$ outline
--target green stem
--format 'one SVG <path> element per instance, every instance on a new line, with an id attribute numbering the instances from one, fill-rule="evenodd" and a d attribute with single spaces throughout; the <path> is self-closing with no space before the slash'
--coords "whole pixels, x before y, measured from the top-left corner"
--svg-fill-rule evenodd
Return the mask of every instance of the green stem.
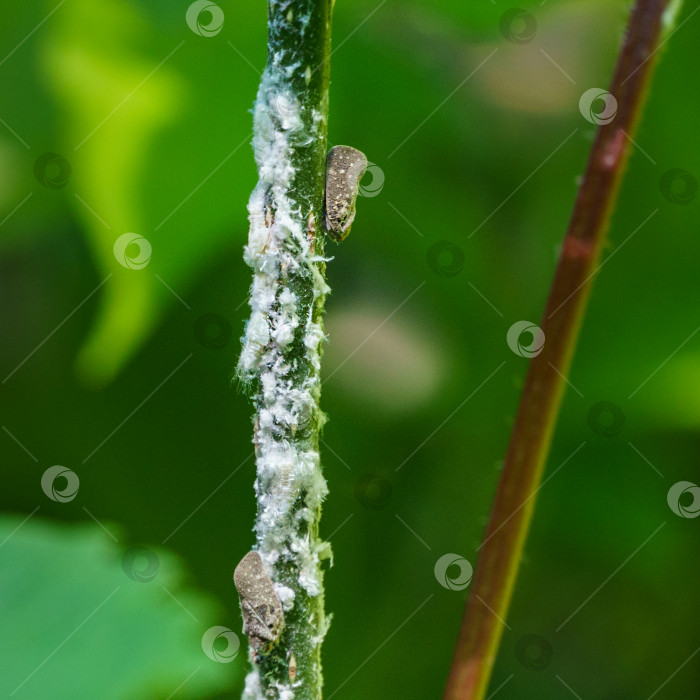
<path id="1" fill-rule="evenodd" d="M 331 13 L 332 0 L 269 0 L 267 65 L 261 80 L 254 111 L 254 148 L 260 178 L 249 202 L 250 234 L 244 257 L 253 270 L 250 310 L 238 371 L 255 405 L 256 490 L 258 509 L 255 527 L 256 547 L 285 611 L 285 628 L 267 652 L 255 658 L 243 697 L 319 700 L 322 687 L 320 651 L 327 624 L 324 613 L 321 561 L 330 553 L 318 534 L 321 503 L 327 491 L 320 464 L 318 442 L 324 418 L 319 407 L 321 346 L 323 339 L 322 316 L 326 287 L 322 228 L 327 132 Z"/>
<path id="2" fill-rule="evenodd" d="M 625 166 L 636 124 L 640 117 L 659 48 L 672 19 L 666 11 L 677 10 L 677 4 L 668 0 L 636 0 L 610 89 L 617 102 L 617 114 L 611 122 L 598 128 L 583 181 L 580 187 L 541 324 L 546 340 L 543 351 L 531 362 L 502 472 L 467 603 L 443 700 L 482 700 L 485 696 L 502 632 L 501 620 L 506 618 L 535 501 L 547 457 L 580 327 Z"/>

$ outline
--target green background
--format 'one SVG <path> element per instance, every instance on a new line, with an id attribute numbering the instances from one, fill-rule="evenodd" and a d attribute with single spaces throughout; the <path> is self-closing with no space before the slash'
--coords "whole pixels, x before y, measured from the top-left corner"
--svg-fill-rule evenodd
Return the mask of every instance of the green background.
<path id="1" fill-rule="evenodd" d="M 184 21 L 189 2 L 53 0 L 3 7 L 0 35 L 0 286 L 2 402 L 0 521 L 2 694 L 9 694 L 44 661 L 12 698 L 150 698 L 238 698 L 247 664 L 243 649 L 230 664 L 216 664 L 202 652 L 201 637 L 214 624 L 241 632 L 232 569 L 251 546 L 254 514 L 251 407 L 231 382 L 245 319 L 249 273 L 240 256 L 247 235 L 246 200 L 255 183 L 250 111 L 265 60 L 266 4 L 221 0 L 226 23 L 216 36 L 200 37 Z M 327 698 L 440 698 L 467 593 L 440 586 L 432 568 L 443 554 L 454 553 L 474 563 L 528 364 L 506 344 L 506 331 L 517 320 L 538 323 L 595 127 L 578 110 L 582 92 L 609 84 L 629 2 L 523 2 L 537 23 L 533 35 L 498 2 L 339 2 L 335 7 L 329 139 L 362 149 L 386 178 L 377 196 L 360 198 L 352 235 L 340 246 L 330 245 L 323 406 L 329 417 L 321 445 L 329 489 L 321 526 L 335 553 L 325 595 L 334 619 L 323 650 Z M 700 176 L 695 68 L 700 62 L 700 16 L 689 2 L 663 52 L 623 186 L 577 350 L 542 489 L 491 686 L 496 698 L 697 698 L 700 685 L 698 566 L 698 520 L 676 516 L 667 503 L 667 491 L 678 481 L 699 482 L 700 353 L 698 197 L 679 205 L 659 187 L 663 174 L 675 168 Z M 125 269 L 113 256 L 114 241 L 125 232 L 137 232 L 152 244 L 152 259 L 142 270 Z M 71 502 L 52 502 L 41 489 L 41 474 L 54 464 L 76 471 L 81 489 Z M 59 153 L 72 168 L 67 185 L 47 188 L 35 175 L 35 162 L 45 153 Z M 159 562 L 156 577 L 141 583 L 125 574 L 123 554 L 138 544 Z M 602 400 L 615 405 L 597 422 L 591 417 Z"/>

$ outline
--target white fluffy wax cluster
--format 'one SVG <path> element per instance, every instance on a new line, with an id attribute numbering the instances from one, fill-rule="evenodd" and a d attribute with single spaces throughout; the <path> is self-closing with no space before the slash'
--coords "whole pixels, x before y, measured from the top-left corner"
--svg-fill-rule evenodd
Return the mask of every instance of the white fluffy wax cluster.
<path id="1" fill-rule="evenodd" d="M 299 289 L 299 280 L 311 288 L 314 302 L 330 291 L 317 267 L 321 259 L 315 255 L 298 203 L 289 195 L 296 175 L 293 160 L 294 147 L 316 138 L 317 119 L 310 129 L 303 124 L 301 107 L 288 81 L 296 70 L 307 76 L 309 70 L 300 64 L 282 67 L 284 54 L 272 55 L 261 81 L 254 109 L 254 150 L 260 178 L 248 204 L 250 231 L 243 259 L 254 270 L 250 301 L 251 315 L 246 327 L 238 372 L 244 383 L 257 382 L 256 450 L 258 514 L 256 525 L 259 552 L 268 572 L 274 572 L 276 563 L 294 561 L 299 576 L 294 587 L 312 597 L 322 594 L 320 561 L 329 546 L 309 536 L 309 524 L 313 522 L 327 489 L 320 467 L 317 438 L 303 438 L 311 420 L 317 425 L 322 419 L 318 404 L 320 392 L 320 348 L 325 336 L 319 319 L 314 317 L 314 303 L 303 312 L 293 288 Z M 247 676 L 244 698 L 264 699 L 257 668 Z M 294 607 L 295 591 L 276 582 L 276 589 L 286 611 Z M 293 700 L 293 683 L 277 688 L 280 699 Z M 318 645 L 327 626 L 321 617 L 318 629 L 309 636 Z"/>
<path id="2" fill-rule="evenodd" d="M 246 327 L 238 373 L 244 381 L 259 380 L 261 399 L 258 408 L 256 436 L 259 510 L 257 530 L 262 546 L 260 553 L 267 565 L 273 566 L 280 554 L 279 548 L 290 542 L 293 552 L 302 563 L 300 583 L 310 596 L 319 595 L 320 585 L 313 573 L 318 569 L 316 553 L 308 541 L 296 541 L 279 526 L 286 520 L 310 519 L 328 491 L 321 473 L 318 451 L 303 441 L 288 439 L 314 419 L 319 420 L 320 348 L 324 335 L 321 323 L 313 318 L 313 307 L 300 318 L 296 295 L 284 282 L 292 273 L 307 274 L 313 285 L 314 299 L 330 291 L 315 265 L 319 259 L 315 257 L 298 213 L 298 207 L 288 194 L 295 172 L 292 163 L 292 145 L 298 138 L 306 138 L 298 104 L 286 81 L 271 68 L 263 76 L 254 111 L 255 133 L 253 141 L 260 179 L 249 201 L 250 232 L 244 258 L 254 271 L 250 302 L 251 315 Z M 301 383 L 292 377 L 298 362 L 308 363 L 312 370 Z M 300 326 L 303 330 L 304 357 L 295 356 L 293 342 Z M 293 507 L 299 493 L 306 493 L 305 508 Z M 266 200 L 274 206 L 274 218 L 268 210 Z"/>

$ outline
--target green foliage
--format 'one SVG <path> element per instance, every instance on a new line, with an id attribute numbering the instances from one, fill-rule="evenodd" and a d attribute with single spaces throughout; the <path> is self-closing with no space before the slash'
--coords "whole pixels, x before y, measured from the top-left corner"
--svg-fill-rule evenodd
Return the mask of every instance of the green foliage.
<path id="1" fill-rule="evenodd" d="M 212 661 L 202 652 L 201 637 L 214 622 L 211 599 L 184 587 L 181 562 L 165 550 L 148 550 L 152 559 L 134 563 L 96 524 L 65 527 L 36 517 L 23 524 L 24 518 L 4 516 L 0 521 L 0 560 L 3 572 L 0 582 L 3 628 L 0 644 L 3 667 L 0 691 L 7 697 L 60 700 L 71 698 L 97 698 L 112 700 L 168 697 L 188 678 L 178 697 L 196 698 L 226 687 L 230 681 L 230 667 Z M 140 571 L 148 575 L 137 581 Z"/>
<path id="2" fill-rule="evenodd" d="M 329 487 L 321 536 L 331 539 L 335 565 L 325 576 L 327 606 L 334 616 L 324 647 L 324 676 L 333 700 L 356 697 L 436 697 L 443 685 L 466 593 L 439 587 L 432 572 L 437 557 L 454 551 L 474 562 L 527 364 L 505 345 L 510 324 L 540 315 L 594 128 L 580 116 L 577 101 L 586 88 L 607 86 L 629 3 L 567 1 L 523 4 L 538 20 L 533 41 L 514 45 L 500 34 L 503 3 L 414 0 L 379 2 L 339 2 L 335 4 L 329 142 L 356 146 L 384 171 L 385 183 L 378 197 L 359 197 L 352 235 L 339 248 L 329 242 L 329 296 L 322 405 L 329 418 L 321 445 Z M 110 274 L 114 275 L 2 385 L 3 424 L 39 461 L 38 465 L 1 431 L 2 509 L 30 513 L 38 504 L 55 519 L 93 523 L 81 508 L 121 525 L 133 541 L 163 542 L 184 558 L 197 583 L 225 606 L 224 626 L 241 629 L 232 569 L 254 542 L 250 407 L 228 384 L 237 359 L 250 275 L 240 256 L 247 229 L 245 204 L 257 177 L 248 139 L 258 76 L 228 41 L 260 71 L 265 63 L 266 15 L 264 3 L 221 1 L 227 21 L 217 37 L 197 37 L 185 23 L 186 4 L 155 0 L 92 3 L 66 0 L 0 67 L 4 96 L 0 117 L 30 146 L 29 150 L 0 122 L 0 222 L 32 191 L 32 196 L 0 228 L 3 380 Z M 567 395 L 545 479 L 584 441 L 586 445 L 543 487 L 493 684 L 498 700 L 525 697 L 559 700 L 567 694 L 557 674 L 583 698 L 649 697 L 697 648 L 697 562 L 693 557 L 698 520 L 682 520 L 669 510 L 665 497 L 673 482 L 697 479 L 699 355 L 697 271 L 699 197 L 674 205 L 659 190 L 663 173 L 678 167 L 700 178 L 696 156 L 700 93 L 688 87 L 700 54 L 697 13 L 667 42 L 637 141 L 634 149 L 574 362 Z M 4 8 L 0 25 L 0 62 L 60 3 L 49 0 Z M 49 504 L 38 486 L 44 468 L 66 463 L 81 476 L 81 492 L 73 503 Z M 133 231 L 152 241 L 153 257 L 143 270 L 127 270 L 115 261 L 111 248 L 119 235 Z M 32 174 L 37 157 L 49 151 L 61 154 L 73 166 L 70 182 L 59 190 L 41 186 Z M 540 634 L 552 644 L 552 662 L 540 671 L 524 667 L 515 646 L 525 634 Z M 626 416 L 620 433 L 609 436 L 592 431 L 587 414 L 599 401 L 612 401 Z M 697 655 L 654 698 L 695 699 Z M 559 633 L 554 630 L 663 523 L 668 522 Z M 223 317 L 221 342 L 204 344 L 195 328 L 206 313 Z M 73 149 L 184 40 L 184 44 L 77 150 Z M 84 465 L 83 460 L 132 413 L 191 352 L 192 358 L 144 403 Z M 456 259 L 434 257 L 441 241 L 455 246 Z M 466 403 L 466 399 L 503 360 L 506 365 Z M 494 48 L 497 53 L 445 101 Z M 72 632 L 53 611 L 45 623 Z M 690 338 L 632 398 L 628 396 Z M 540 51 L 544 49 L 575 82 L 571 83 Z M 156 273 L 189 305 L 189 310 L 155 277 Z M 77 194 L 109 225 L 108 229 L 83 206 Z M 541 164 L 576 128 L 576 133 L 550 160 Z M 241 674 L 233 691 L 217 697 L 240 697 Z M 627 443 L 632 443 L 664 476 L 660 476 Z M 430 600 L 379 648 L 432 593 Z M 659 212 L 627 239 L 656 208 Z M 687 4 L 678 25 L 694 10 Z"/>

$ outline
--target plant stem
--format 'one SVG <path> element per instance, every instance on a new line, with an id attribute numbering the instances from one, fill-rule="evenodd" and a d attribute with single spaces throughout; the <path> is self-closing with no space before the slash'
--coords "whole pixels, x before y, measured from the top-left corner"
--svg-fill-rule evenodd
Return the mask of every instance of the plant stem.
<path id="1" fill-rule="evenodd" d="M 250 234 L 243 258 L 254 270 L 250 301 L 251 315 L 246 327 L 238 373 L 251 395 L 255 408 L 256 493 L 258 506 L 255 528 L 256 547 L 284 608 L 285 627 L 269 652 L 258 657 L 246 680 L 245 699 L 319 700 L 322 686 L 320 651 L 327 624 L 324 613 L 321 560 L 329 555 L 329 546 L 320 540 L 318 532 L 321 503 L 327 491 L 320 464 L 318 444 L 323 415 L 319 409 L 321 344 L 324 338 L 322 316 L 326 287 L 322 229 L 327 133 L 331 13 L 332 0 L 268 0 L 268 59 L 254 108 L 254 149 L 260 179 L 249 201 Z"/>
<path id="2" fill-rule="evenodd" d="M 610 89 L 617 102 L 617 114 L 610 123 L 599 126 L 563 245 L 541 325 L 546 341 L 542 352 L 531 361 L 502 472 L 467 603 L 443 700 L 481 700 L 485 696 L 502 632 L 501 620 L 506 618 L 535 501 L 549 449 L 582 319 L 630 148 L 631 138 L 641 113 L 658 50 L 671 18 L 664 14 L 672 3 L 667 0 L 636 0 Z"/>

